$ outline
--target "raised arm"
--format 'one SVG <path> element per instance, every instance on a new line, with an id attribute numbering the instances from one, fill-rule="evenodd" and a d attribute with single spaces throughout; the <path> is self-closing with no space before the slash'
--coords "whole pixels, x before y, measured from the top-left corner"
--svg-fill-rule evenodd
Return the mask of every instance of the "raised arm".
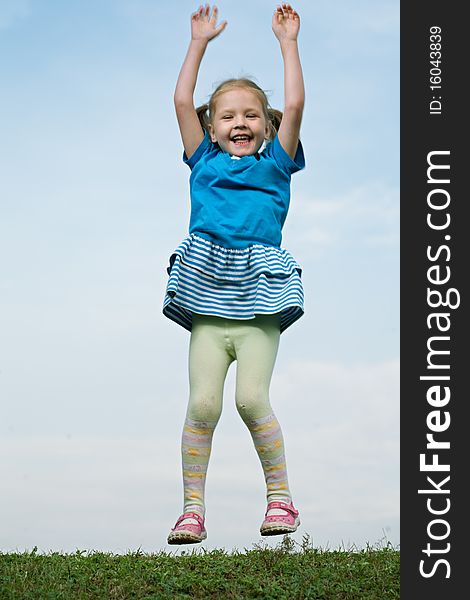
<path id="1" fill-rule="evenodd" d="M 226 20 L 217 26 L 217 7 L 215 6 L 211 9 L 210 4 L 200 7 L 198 11 L 191 16 L 191 41 L 177 81 L 174 96 L 175 109 L 184 148 L 188 158 L 192 155 L 202 141 L 204 135 L 194 105 L 193 97 L 200 65 L 209 41 L 217 37 L 226 26 Z"/>
<path id="2" fill-rule="evenodd" d="M 305 95 L 304 84 L 297 40 L 300 27 L 300 16 L 288 3 L 284 3 L 275 10 L 272 21 L 272 29 L 280 44 L 284 67 L 284 105 L 283 116 L 278 133 L 279 142 L 290 157 L 294 158 L 298 145 L 300 129 L 304 105 Z"/>

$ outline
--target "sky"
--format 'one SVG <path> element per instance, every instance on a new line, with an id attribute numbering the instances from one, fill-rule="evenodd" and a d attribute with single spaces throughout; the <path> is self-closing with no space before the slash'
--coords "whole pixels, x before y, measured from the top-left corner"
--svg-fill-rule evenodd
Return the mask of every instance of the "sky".
<path id="1" fill-rule="evenodd" d="M 173 107 L 173 88 L 190 39 L 190 16 L 199 6 L 186 0 L 174 4 L 157 0 L 0 0 L 0 551 L 28 550 L 73 552 L 78 549 L 112 552 L 176 550 L 165 541 L 182 509 L 180 442 L 188 395 L 187 360 L 189 333 L 161 314 L 169 256 L 187 234 L 189 219 L 189 169 L 182 161 L 182 147 Z M 292 538 L 299 543 L 306 534 L 316 547 L 333 549 L 399 542 L 399 5 L 398 0 L 300 1 L 293 5 L 302 17 L 299 44 L 307 92 L 301 135 L 307 168 L 293 176 L 291 206 L 283 232 L 283 244 L 303 267 L 306 314 L 283 334 L 271 387 L 271 402 L 284 434 L 290 486 L 302 523 Z M 248 431 L 234 408 L 234 364 L 226 381 L 223 413 L 215 434 L 206 487 L 206 548 L 249 549 L 261 541 L 259 530 L 266 506 L 263 473 Z M 229 77 L 251 76 L 267 91 L 272 106 L 283 109 L 283 66 L 278 44 L 271 30 L 271 16 L 277 4 L 263 0 L 219 1 L 219 18 L 229 20 L 226 30 L 208 45 L 195 94 L 197 105 L 206 101 L 217 83 Z M 279 537 L 265 539 L 267 545 L 277 545 Z"/>

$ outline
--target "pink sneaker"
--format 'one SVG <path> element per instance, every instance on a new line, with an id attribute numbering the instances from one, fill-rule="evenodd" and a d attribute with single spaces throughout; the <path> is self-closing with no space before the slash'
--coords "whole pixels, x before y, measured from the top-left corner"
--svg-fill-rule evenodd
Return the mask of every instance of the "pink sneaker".
<path id="1" fill-rule="evenodd" d="M 175 527 L 171 530 L 167 540 L 168 544 L 185 544 L 198 543 L 204 540 L 207 536 L 207 535 L 204 525 L 204 518 L 198 514 L 193 512 L 188 512 L 181 515 L 176 522 Z M 187 519 L 193 519 L 197 521 L 197 523 L 189 523 L 181 525 L 180 523 Z"/>
<path id="2" fill-rule="evenodd" d="M 292 502 L 289 504 L 282 502 L 273 501 L 268 504 L 264 520 L 260 528 L 261 536 L 278 535 L 295 532 L 300 524 L 299 513 L 294 507 Z M 286 512 L 284 514 L 267 516 L 269 511 L 273 509 L 280 509 Z"/>

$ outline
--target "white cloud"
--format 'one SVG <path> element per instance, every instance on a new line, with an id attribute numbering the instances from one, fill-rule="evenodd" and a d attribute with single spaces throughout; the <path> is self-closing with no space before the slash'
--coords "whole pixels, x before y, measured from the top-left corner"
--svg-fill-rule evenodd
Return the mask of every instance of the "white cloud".
<path id="1" fill-rule="evenodd" d="M 0 444 L 1 455 L 0 476 L 5 490 L 0 499 L 0 510 L 5 517 L 2 535 L 2 551 L 37 546 L 42 550 L 98 549 L 121 552 L 141 546 L 147 552 L 166 547 L 166 536 L 181 510 L 181 483 L 179 449 L 182 412 L 174 408 L 159 415 L 170 420 L 165 428 L 157 418 L 154 436 L 75 435 L 71 436 L 4 437 Z M 342 364 L 303 361 L 288 363 L 273 378 L 271 399 L 284 432 L 291 488 L 301 513 L 302 526 L 295 538 L 299 540 L 305 532 L 311 535 L 319 546 L 337 547 L 342 543 L 361 545 L 377 542 L 386 530 L 392 543 L 398 542 L 398 361 L 350 366 Z M 259 540 L 258 530 L 264 509 L 264 484 L 262 472 L 248 432 L 235 410 L 233 401 L 234 373 L 232 369 L 226 388 L 224 413 L 215 434 L 206 490 L 207 496 L 208 547 L 247 548 Z M 33 497 L 35 510 L 30 510 Z"/>
<path id="2" fill-rule="evenodd" d="M 372 442 L 376 444 L 383 455 L 388 454 L 389 443 L 395 443 L 398 437 L 399 385 L 399 362 L 394 360 L 376 364 L 350 364 L 328 363 L 309 360 L 295 360 L 288 363 L 283 369 L 274 373 L 272 387 L 272 395 L 285 413 L 284 417 L 292 427 L 296 427 L 297 418 L 303 415 L 309 419 L 310 425 L 307 432 L 314 442 L 317 435 L 320 440 L 320 446 L 333 444 L 343 452 L 346 460 L 353 460 L 356 454 L 362 462 L 366 460 Z M 374 461 L 380 460 L 379 455 L 375 454 L 370 458 Z M 284 405 L 286 397 L 291 399 L 289 406 Z"/>
<path id="3" fill-rule="evenodd" d="M 386 247 L 398 247 L 399 237 L 399 193 L 397 189 L 378 182 L 368 182 L 328 197 L 316 197 L 301 191 L 296 192 L 292 202 L 291 210 L 293 215 L 287 222 L 284 230 L 285 236 L 290 238 L 301 251 L 307 246 L 309 251 L 319 253 L 328 248 L 350 246 L 352 242 L 357 247 L 363 246 Z"/>

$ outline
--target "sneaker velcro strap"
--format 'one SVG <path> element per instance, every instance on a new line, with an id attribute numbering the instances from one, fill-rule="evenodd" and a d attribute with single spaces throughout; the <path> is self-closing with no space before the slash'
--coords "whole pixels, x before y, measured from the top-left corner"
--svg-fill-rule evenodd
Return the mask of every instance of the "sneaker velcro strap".
<path id="1" fill-rule="evenodd" d="M 204 519 L 199 514 L 192 512 L 188 512 L 183 514 L 179 517 L 179 518 L 175 526 L 175 527 L 184 520 L 187 519 L 192 518 L 196 520 L 202 527 L 204 523 Z"/>
<path id="2" fill-rule="evenodd" d="M 281 502 L 274 501 L 269 503 L 267 509 L 266 513 L 270 510 L 276 508 L 284 510 L 290 513 L 295 517 L 298 515 L 298 511 L 294 508 L 292 504 L 291 505 Z"/>

